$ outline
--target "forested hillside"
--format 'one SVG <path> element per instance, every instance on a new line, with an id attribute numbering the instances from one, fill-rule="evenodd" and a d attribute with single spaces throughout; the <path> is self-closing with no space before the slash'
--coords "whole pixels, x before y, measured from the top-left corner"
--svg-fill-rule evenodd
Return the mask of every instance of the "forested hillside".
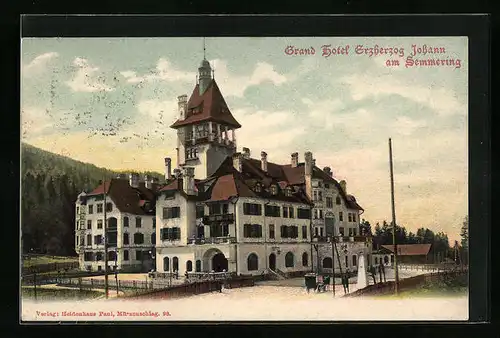
<path id="1" fill-rule="evenodd" d="M 91 190 L 96 187 L 103 178 L 109 179 L 118 175 L 118 172 L 113 171 L 90 164 L 74 160 L 70 158 L 45 151 L 27 144 L 22 144 L 21 163 L 21 211 L 22 249 L 24 253 L 32 251 L 57 255 L 75 255 L 74 244 L 75 201 L 79 193 Z M 142 172 L 141 175 L 149 174 L 162 180 L 162 174 L 154 172 Z"/>

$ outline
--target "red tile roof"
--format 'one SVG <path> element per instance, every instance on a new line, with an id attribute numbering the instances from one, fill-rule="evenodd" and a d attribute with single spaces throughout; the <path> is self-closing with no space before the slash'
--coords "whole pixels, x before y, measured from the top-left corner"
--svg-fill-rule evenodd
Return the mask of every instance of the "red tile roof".
<path id="1" fill-rule="evenodd" d="M 430 244 L 400 244 L 402 245 L 397 245 L 397 247 L 398 255 L 405 256 L 427 255 L 428 255 L 429 252 L 432 245 Z M 394 248 L 393 245 L 382 245 L 382 247 L 392 252 Z"/>
<path id="2" fill-rule="evenodd" d="M 211 121 L 216 122 L 230 126 L 234 128 L 241 128 L 241 126 L 232 115 L 225 101 L 215 80 L 212 80 L 205 92 L 201 96 L 199 93 L 199 84 L 196 85 L 188 102 L 186 119 L 182 120 L 178 120 L 169 127 L 174 128 L 178 128 L 182 126 L 188 125 L 204 121 Z M 193 114 L 192 109 L 201 109 L 201 112 Z"/>

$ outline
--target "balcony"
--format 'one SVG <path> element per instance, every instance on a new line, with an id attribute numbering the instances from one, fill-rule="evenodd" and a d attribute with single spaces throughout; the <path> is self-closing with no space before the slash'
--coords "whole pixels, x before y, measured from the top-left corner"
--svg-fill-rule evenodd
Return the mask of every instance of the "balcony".
<path id="1" fill-rule="evenodd" d="M 234 223 L 234 214 L 215 214 L 213 215 L 204 216 L 203 219 L 203 223 L 205 224 L 209 224 L 215 222 L 221 222 L 230 223 Z"/>
<path id="2" fill-rule="evenodd" d="M 212 244 L 229 244 L 236 243 L 236 238 L 234 237 L 229 237 L 225 236 L 227 237 L 217 237 L 199 238 L 195 238 L 189 239 L 189 244 L 195 245 Z"/>

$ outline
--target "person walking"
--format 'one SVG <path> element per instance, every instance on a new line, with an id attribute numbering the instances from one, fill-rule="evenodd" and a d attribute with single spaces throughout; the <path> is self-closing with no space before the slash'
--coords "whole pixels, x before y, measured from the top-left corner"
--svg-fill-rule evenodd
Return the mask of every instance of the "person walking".
<path id="1" fill-rule="evenodd" d="M 386 282 L 385 268 L 383 264 L 381 265 L 382 269 L 381 270 L 383 275 L 384 283 Z"/>
<path id="2" fill-rule="evenodd" d="M 370 266 L 370 273 L 373 279 L 374 285 L 377 284 L 376 279 L 376 271 L 374 266 L 372 266 L 374 265 Z"/>
<path id="3" fill-rule="evenodd" d="M 378 270 L 380 279 L 380 283 L 384 282 L 382 280 L 382 266 L 384 265 L 380 264 L 378 267 Z"/>

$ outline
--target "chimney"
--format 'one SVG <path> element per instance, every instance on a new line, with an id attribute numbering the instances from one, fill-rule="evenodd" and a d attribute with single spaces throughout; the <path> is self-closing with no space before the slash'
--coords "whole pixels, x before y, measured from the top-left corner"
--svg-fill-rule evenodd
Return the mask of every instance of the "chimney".
<path id="1" fill-rule="evenodd" d="M 267 155 L 267 153 L 263 151 L 261 153 L 261 167 L 262 171 L 267 172 L 268 168 Z"/>
<path id="2" fill-rule="evenodd" d="M 135 173 L 130 173 L 129 176 L 129 183 L 131 187 L 138 188 L 139 186 L 139 174 Z"/>
<path id="3" fill-rule="evenodd" d="M 346 184 L 346 181 L 345 180 L 341 180 L 339 183 L 342 189 L 347 196 Z"/>
<path id="4" fill-rule="evenodd" d="M 178 104 L 179 118 L 180 120 L 184 120 L 186 118 L 187 104 L 187 95 L 183 94 L 185 95 L 182 95 L 178 96 Z"/>
<path id="5" fill-rule="evenodd" d="M 243 156 L 245 159 L 249 159 L 250 157 L 250 149 L 245 147 L 242 148 Z"/>
<path id="6" fill-rule="evenodd" d="M 152 179 L 150 175 L 145 175 L 144 178 L 145 188 L 150 189 L 152 188 Z"/>
<path id="7" fill-rule="evenodd" d="M 314 168 L 316 165 L 316 159 L 312 159 L 312 167 Z"/>
<path id="8" fill-rule="evenodd" d="M 291 154 L 291 167 L 294 168 L 298 166 L 298 154 L 299 153 L 295 152 Z"/>
<path id="9" fill-rule="evenodd" d="M 332 177 L 333 175 L 333 174 L 330 167 L 324 167 L 323 170 L 328 176 Z"/>
<path id="10" fill-rule="evenodd" d="M 173 170 L 174 176 L 176 178 L 180 178 L 181 174 L 181 170 L 177 168 Z"/>
<path id="11" fill-rule="evenodd" d="M 166 181 L 170 180 L 172 176 L 171 173 L 171 158 L 167 157 L 163 160 L 165 160 L 165 179 Z"/>
<path id="12" fill-rule="evenodd" d="M 312 153 L 308 151 L 308 152 L 305 153 L 305 175 L 308 176 L 312 176 L 314 161 Z"/>
<path id="13" fill-rule="evenodd" d="M 196 195 L 195 186 L 194 171 L 194 167 L 183 167 L 183 188 L 184 192 L 188 195 Z"/>
<path id="14" fill-rule="evenodd" d="M 233 158 L 233 165 L 236 170 L 240 172 L 242 172 L 242 162 L 243 154 L 241 153 L 235 153 L 232 158 Z"/>

